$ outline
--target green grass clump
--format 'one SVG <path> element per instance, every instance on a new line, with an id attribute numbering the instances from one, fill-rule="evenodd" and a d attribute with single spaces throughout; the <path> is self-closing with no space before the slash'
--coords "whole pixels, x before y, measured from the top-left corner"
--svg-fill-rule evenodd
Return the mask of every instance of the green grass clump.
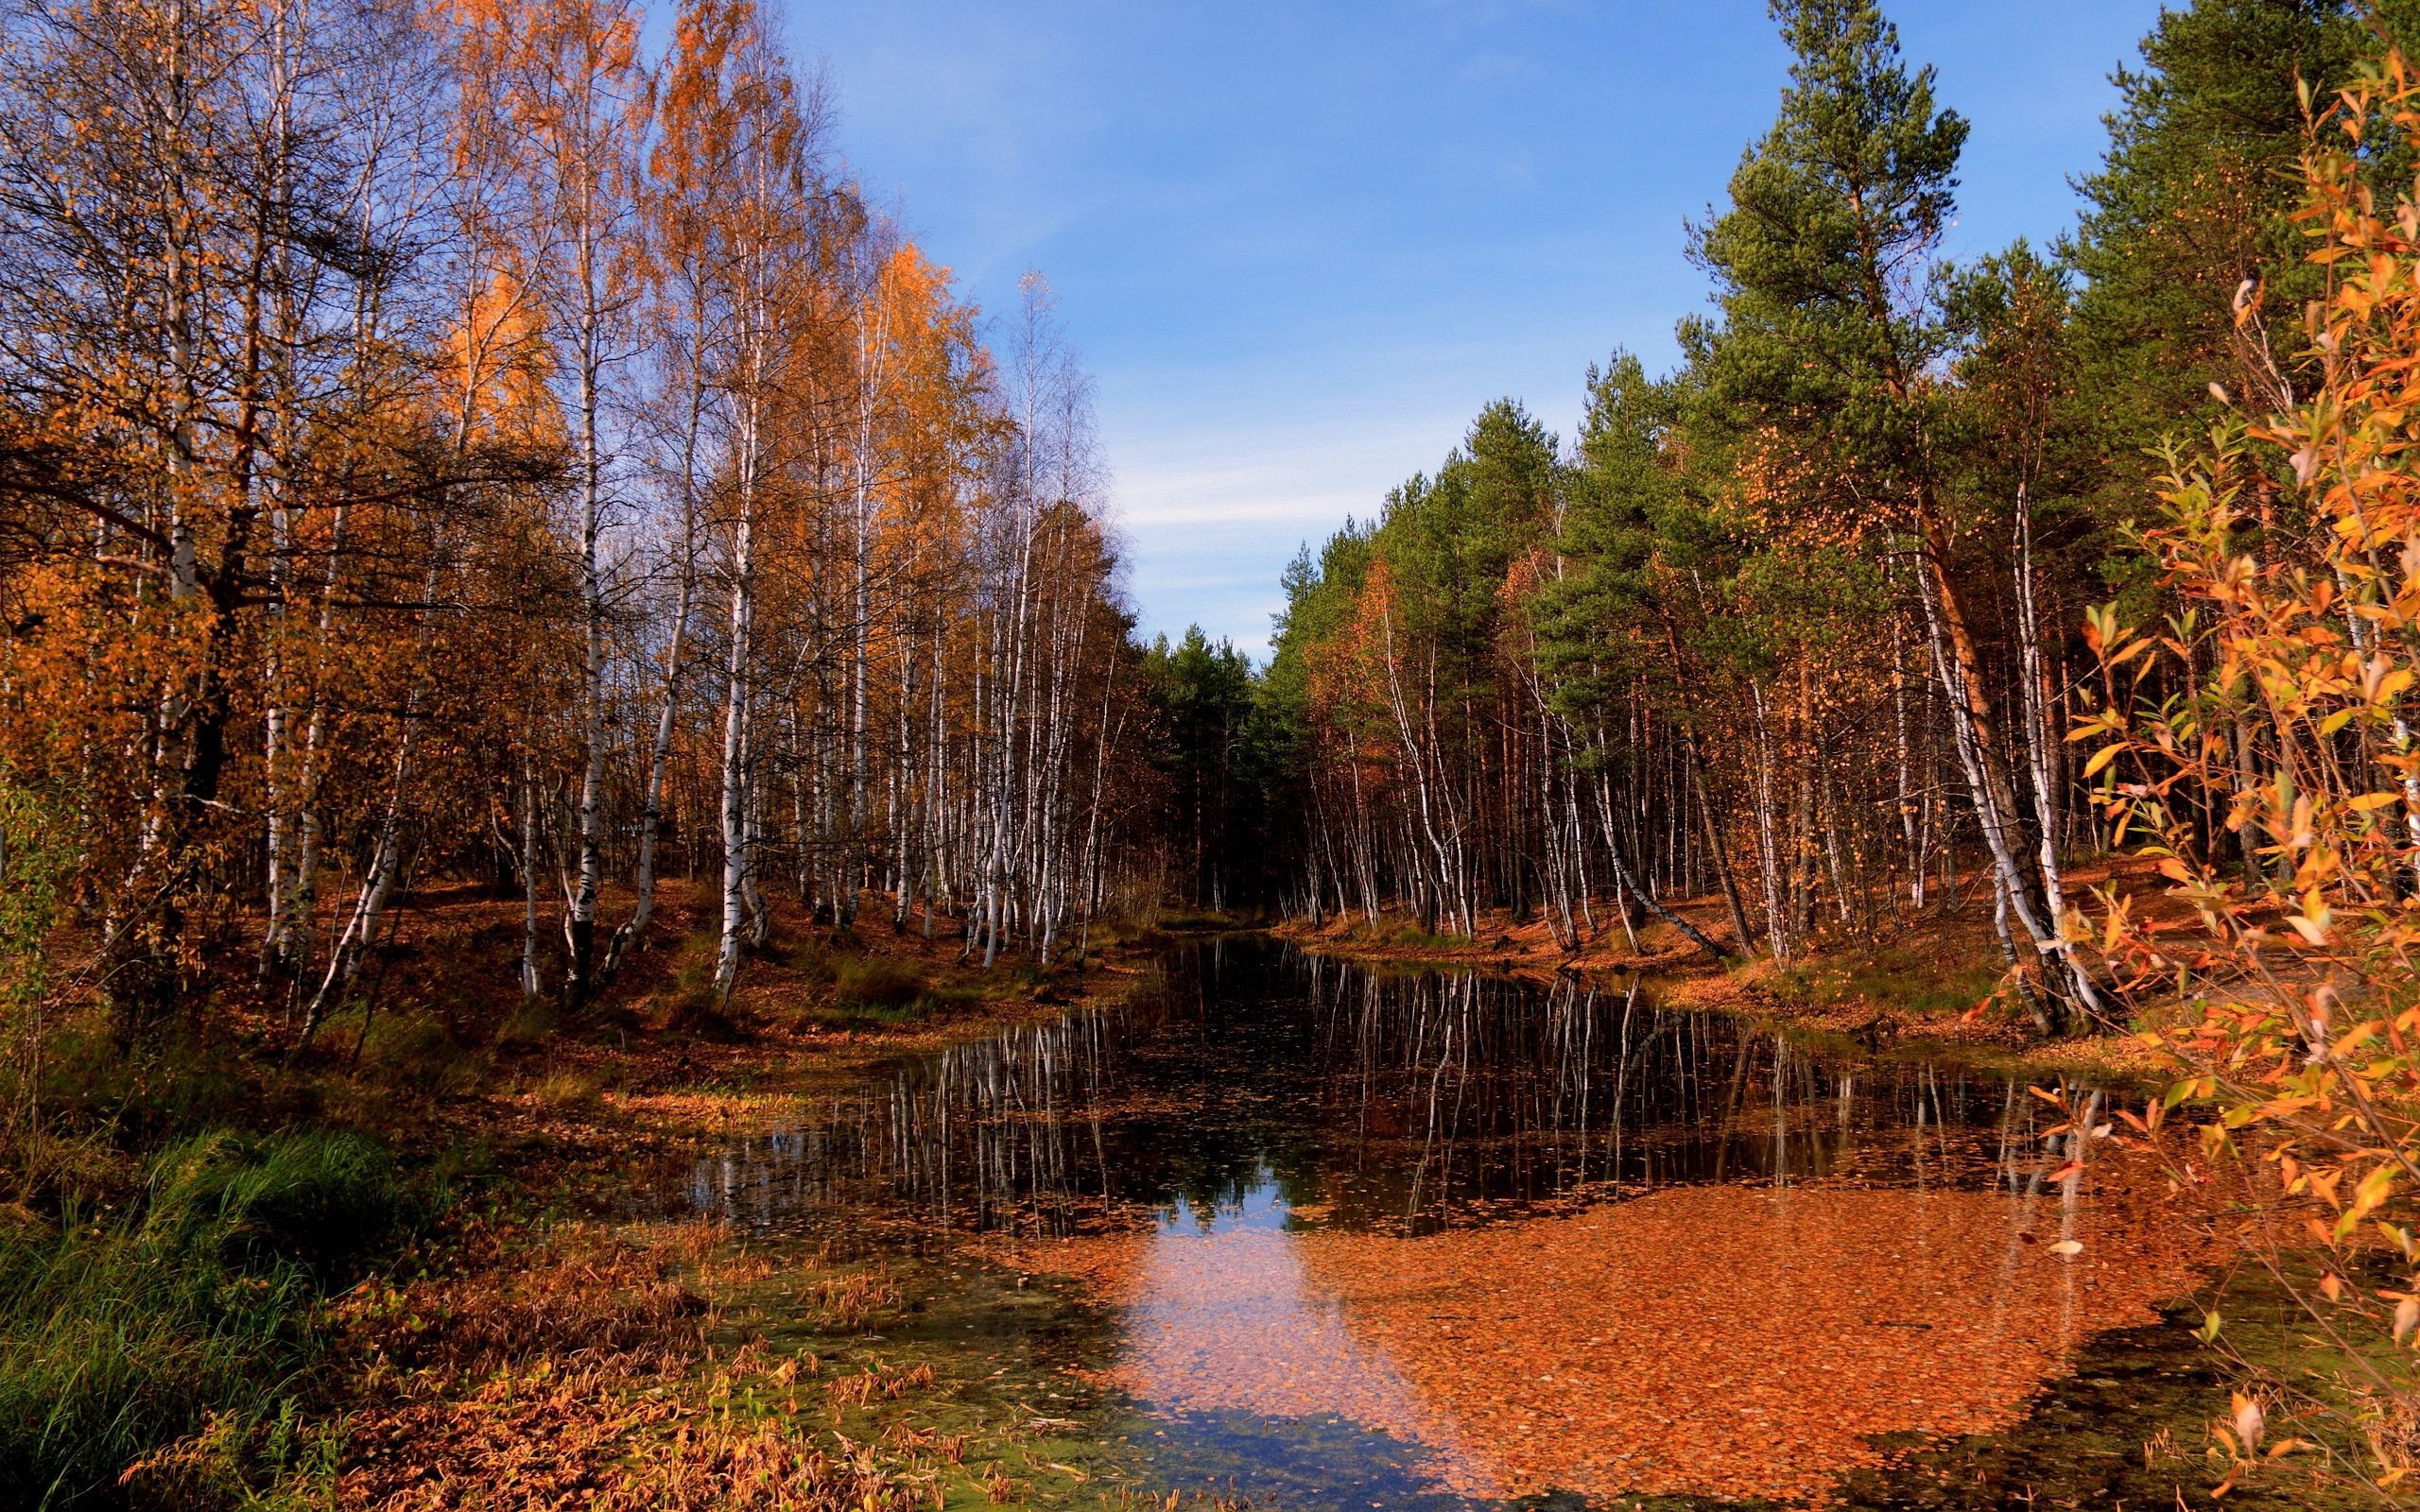
<path id="1" fill-rule="evenodd" d="M 174 1245 L 215 1244 L 224 1261 L 253 1275 L 298 1264 L 319 1278 L 334 1278 L 394 1232 L 406 1201 L 386 1150 L 363 1137 L 346 1132 L 313 1132 L 277 1137 L 250 1149 L 233 1136 L 218 1131 L 172 1144 L 155 1160 L 144 1224 L 147 1231 Z"/>
<path id="2" fill-rule="evenodd" d="M 314 1133 L 247 1142 L 222 1132 L 184 1140 L 159 1154 L 140 1199 L 115 1214 L 65 1211 L 57 1226 L 0 1238 L 0 1505 L 43 1508 L 122 1503 L 121 1474 L 166 1446 L 199 1435 L 218 1440 L 226 1455 L 288 1457 L 298 1440 L 298 1376 L 316 1351 L 318 1299 L 404 1221 L 408 1204 L 384 1150 L 356 1135 Z M 189 1454 L 162 1494 L 171 1504 L 198 1504 L 199 1460 Z"/>
<path id="3" fill-rule="evenodd" d="M 854 1030 L 900 1026 L 922 1020 L 950 1018 L 981 1008 L 988 997 L 981 988 L 970 985 L 928 984 L 913 963 L 881 955 L 834 956 L 835 984 L 832 1001 L 805 1007 L 801 1022 L 808 1026 Z"/>
<path id="4" fill-rule="evenodd" d="M 1159 928 L 1169 930 L 1206 930 L 1233 928 L 1237 922 L 1236 916 L 1225 911 L 1207 909 L 1177 909 L 1161 913 L 1156 921 Z"/>
<path id="5" fill-rule="evenodd" d="M 541 1101 L 559 1108 L 579 1108 L 592 1107 L 600 1101 L 602 1090 L 597 1078 L 575 1069 L 560 1068 L 547 1072 L 534 1091 Z"/>
<path id="6" fill-rule="evenodd" d="M 1775 977 L 1779 994 L 1791 1001 L 1819 1005 L 1859 1002 L 1918 1015 L 1969 1010 L 1992 996 L 2002 973 L 1989 961 L 1959 960 L 1937 952 L 1907 947 L 1882 947 L 1788 968 Z"/>
<path id="7" fill-rule="evenodd" d="M 828 984 L 835 980 L 843 959 L 819 939 L 809 938 L 797 945 L 789 954 L 789 965 L 804 980 L 813 984 Z"/>
<path id="8" fill-rule="evenodd" d="M 878 1009 L 902 1009 L 910 1005 L 926 991 L 923 976 L 911 964 L 880 954 L 847 957 L 837 964 L 835 975 L 835 1000 L 844 1006 Z"/>
<path id="9" fill-rule="evenodd" d="M 963 986 L 938 986 L 925 989 L 916 1001 L 915 1006 L 920 1014 L 937 1017 L 946 1017 L 980 1008 L 985 1001 L 985 994 L 977 988 Z"/>
<path id="10" fill-rule="evenodd" d="M 501 1051 L 517 1051 L 534 1048 L 552 1038 L 561 1028 L 560 1015 L 553 1000 L 542 995 L 530 995 L 509 1013 L 494 1031 L 493 1043 Z"/>
<path id="11" fill-rule="evenodd" d="M 417 1085 L 439 1086 L 449 1080 L 449 1072 L 463 1060 L 463 1052 L 444 1024 L 433 1016 L 416 1013 L 389 1012 L 373 1015 L 360 1040 L 360 1058 L 365 1064 L 384 1070 L 398 1079 Z"/>

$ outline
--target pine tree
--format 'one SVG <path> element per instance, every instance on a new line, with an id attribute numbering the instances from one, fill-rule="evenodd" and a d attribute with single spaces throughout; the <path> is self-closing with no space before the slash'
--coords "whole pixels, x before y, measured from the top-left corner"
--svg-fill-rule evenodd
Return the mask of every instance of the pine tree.
<path id="1" fill-rule="evenodd" d="M 1226 907 L 1253 860 L 1248 843 L 1253 831 L 1249 800 L 1257 775 L 1253 746 L 1253 676 L 1250 662 L 1226 640 L 1214 644 L 1194 625 L 1173 646 L 1162 636 L 1145 656 L 1144 673 L 1159 724 L 1160 765 L 1170 776 L 1170 841 L 1184 853 L 1184 890 L 1192 902 L 1217 910 Z"/>
<path id="2" fill-rule="evenodd" d="M 2141 45 L 2142 65 L 2114 75 L 2123 101 L 2107 119 L 2111 140 L 2100 168 L 2079 184 L 2088 207 L 2063 253 L 2083 279 L 2077 312 L 2082 360 L 2080 393 L 2107 465 L 2101 493 L 2114 507 L 2142 498 L 2159 466 L 2152 454 L 2164 439 L 2198 434 L 2221 407 L 2210 386 L 2220 384 L 2267 407 L 2280 402 L 2258 339 L 2264 334 L 2290 380 L 2305 366 L 2300 312 L 2320 288 L 2321 270 L 2304 261 L 2308 242 L 2290 215 L 2303 197 L 2296 168 L 2305 140 L 2304 85 L 2319 99 L 2377 46 L 2364 12 L 2403 39 L 2420 36 L 2420 7 L 2399 0 L 2366 8 L 2338 0 L 2198 0 L 2163 13 Z M 2237 306 L 2256 298 L 2268 316 L 2258 330 L 2238 324 Z"/>
<path id="3" fill-rule="evenodd" d="M 1913 547 L 1932 661 L 1950 710 L 1960 760 L 1985 840 L 2017 961 L 2041 960 L 2048 989 L 2081 1010 L 2098 1006 L 2099 993 L 2063 934 L 2055 850 L 2029 839 L 1981 634 L 1958 563 L 1957 522 L 1938 461 L 1945 399 L 1929 373 L 1956 339 L 1940 300 L 1939 241 L 1955 209 L 1956 169 L 1968 127 L 1954 112 L 1935 109 L 1932 69 L 1905 66 L 1895 29 L 1870 0 L 1777 0 L 1772 11 L 1795 58 L 1773 129 L 1750 149 L 1731 180 L 1731 209 L 1696 232 L 1693 253 L 1717 281 L 1720 327 L 1688 334 L 1711 403 L 1702 420 L 1725 431 L 1748 466 L 1767 513 L 1832 541 Z M 2030 869 L 2020 858 L 2038 848 L 2042 862 Z"/>

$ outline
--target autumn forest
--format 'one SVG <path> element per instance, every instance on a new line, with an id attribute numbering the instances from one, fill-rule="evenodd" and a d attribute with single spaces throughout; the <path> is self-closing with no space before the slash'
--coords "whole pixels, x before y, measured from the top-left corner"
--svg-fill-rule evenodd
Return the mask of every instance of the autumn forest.
<path id="1" fill-rule="evenodd" d="M 1575 435 L 1501 398 L 1447 452 L 1287 564 L 1268 657 L 1206 634 L 1144 635 L 1091 377 L 1046 274 L 987 309 L 850 164 L 832 79 L 787 41 L 811 21 L 735 0 L 0 0 L 0 1501 L 30 1506 L 288 1508 L 1708 1505 L 2405 1505 L 2420 1464 L 2420 17 L 2400 0 L 2177 0 L 2143 39 L 2064 235 L 1953 257 L 1970 124 L 1874 0 L 1772 0 L 1778 104 L 1668 249 L 1703 281 L 1668 367 L 1616 349 L 1585 368 Z"/>

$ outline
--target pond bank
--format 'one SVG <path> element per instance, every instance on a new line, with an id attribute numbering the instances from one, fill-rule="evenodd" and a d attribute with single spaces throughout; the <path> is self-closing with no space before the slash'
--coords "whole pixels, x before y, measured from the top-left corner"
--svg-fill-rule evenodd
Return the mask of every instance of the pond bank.
<path id="1" fill-rule="evenodd" d="M 1776 964 L 1770 956 L 1718 961 L 1669 924 L 1645 918 L 1627 936 L 1616 919 L 1599 914 L 1575 951 L 1557 939 L 1545 919 L 1486 914 L 1471 936 L 1428 934 L 1411 915 L 1389 913 L 1374 923 L 1357 916 L 1276 921 L 1267 932 L 1308 951 L 1371 965 L 1482 970 L 1539 982 L 1574 974 L 1600 980 L 1650 972 L 1666 1003 L 1737 1013 L 1800 1031 L 1853 1038 L 1868 1047 L 1948 1056 L 2057 1079 L 2061 1075 L 2147 1082 L 2165 1073 L 2163 1059 L 2134 1034 L 2118 1031 L 2046 1040 L 2017 1013 L 1995 998 L 2004 969 L 1986 898 L 1970 897 L 1955 909 L 1934 904 L 1920 919 L 1897 919 L 1870 936 L 1818 933 L 1796 961 Z M 2181 913 L 2148 865 L 2120 857 L 2073 868 L 2076 888 L 2108 887 L 2128 898 L 2137 918 Z M 1727 949 L 1737 949 L 1736 933 L 1719 896 L 1672 902 L 1674 911 Z"/>
<path id="2" fill-rule="evenodd" d="M 1121 948 L 1058 973 L 961 969 L 947 936 L 935 945 L 877 927 L 853 942 L 800 928 L 783 955 L 752 964 L 749 982 L 720 1023 L 648 1022 L 643 996 L 630 1032 L 561 1036 L 545 1051 L 546 1072 L 506 1095 L 449 1108 L 450 1136 L 488 1141 L 494 1158 L 483 1210 L 445 1234 L 424 1275 L 345 1300 L 331 1400 L 345 1415 L 346 1443 L 323 1488 L 337 1508 L 507 1507 L 572 1501 L 605 1508 L 916 1507 L 991 1502 L 1037 1434 L 1020 1416 L 944 1411 L 945 1431 L 917 1410 L 956 1394 L 911 1349 L 874 1334 L 903 1314 L 939 1315 L 940 1270 L 914 1273 L 895 1260 L 783 1251 L 777 1259 L 730 1224 L 668 1208 L 654 1193 L 696 1162 L 896 1063 L 1120 1002 L 1151 981 L 1150 954 Z"/>
<path id="3" fill-rule="evenodd" d="M 1118 1001 L 1150 980 L 1151 949 L 1103 941 L 1087 964 L 1045 972 L 1005 962 L 991 972 L 959 961 L 952 921 L 895 934 L 882 918 L 849 935 L 782 909 L 731 1004 L 713 1006 L 698 971 L 712 947 L 700 901 L 677 882 L 664 888 L 652 938 L 608 996 L 579 1011 L 510 999 L 518 904 L 465 888 L 410 897 L 368 973 L 371 1009 L 336 1015 L 308 1050 L 292 1055 L 273 1013 L 229 1011 L 236 1036 L 187 1047 L 147 1081 L 77 1083 L 81 1062 L 62 1056 L 43 1146 L 21 1152 L 27 1197 L 0 1214 L 9 1310 L 0 1320 L 0 1396 L 26 1455 L 0 1472 L 0 1500 L 163 1507 L 662 1507 L 929 1504 L 950 1446 L 897 1443 L 864 1455 L 776 1434 L 734 1404 L 797 1390 L 800 1359 L 769 1360 L 761 1338 L 774 1324 L 748 1300 L 769 1270 L 724 1225 L 666 1211 L 655 1194 L 701 1158 L 830 1089 L 862 1084 L 886 1064 Z M 848 1339 L 883 1284 L 859 1265 L 803 1266 L 791 1256 L 783 1268 Z M 357 1239 L 327 1263 L 297 1267 L 239 1246 L 315 1241 L 313 1215 L 333 1197 L 360 1208 Z M 163 1180 L 247 1194 L 173 1249 L 157 1237 Z M 356 1141 L 374 1182 L 296 1160 L 330 1139 Z M 233 1323 L 270 1342 L 239 1353 L 221 1340 Z M 95 1329 L 145 1341 L 112 1353 Z"/>

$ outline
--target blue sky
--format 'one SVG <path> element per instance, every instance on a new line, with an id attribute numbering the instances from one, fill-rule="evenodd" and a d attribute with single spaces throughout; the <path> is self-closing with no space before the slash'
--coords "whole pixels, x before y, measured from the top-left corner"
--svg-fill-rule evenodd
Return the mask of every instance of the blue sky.
<path id="1" fill-rule="evenodd" d="M 1199 624 L 1261 657 L 1284 561 L 1443 456 L 1484 403 L 1509 393 L 1566 436 L 1578 417 L 1584 369 L 1618 345 L 1668 364 L 1674 319 L 1704 303 L 1704 281 L 1685 260 L 1683 222 L 1717 200 L 1743 146 L 1770 123 L 1787 65 L 1761 0 L 1358 0 L 1178 5 L 1106 0 L 791 0 L 787 32 L 796 54 L 829 67 L 847 162 L 987 311 L 1008 311 L 1028 266 L 1052 279 L 1068 330 L 1093 372 L 1132 597 L 1147 633 Z M 2097 163 L 2114 94 L 2106 79 L 2158 14 L 2157 0 L 1902 0 L 1890 8 L 1910 59 L 1939 65 L 1939 99 L 1973 121 L 1952 253 L 1972 255 L 2023 234 L 2047 242 L 2073 221 L 2071 177 Z"/>

